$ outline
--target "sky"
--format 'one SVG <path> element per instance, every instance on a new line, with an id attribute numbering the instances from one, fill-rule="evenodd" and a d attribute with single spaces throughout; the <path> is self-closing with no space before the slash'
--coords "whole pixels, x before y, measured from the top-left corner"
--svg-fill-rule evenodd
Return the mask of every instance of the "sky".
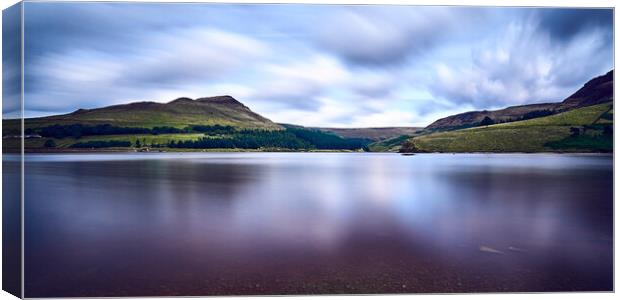
<path id="1" fill-rule="evenodd" d="M 91 108 L 138 101 L 168 102 L 179 97 L 193 98 L 220 95 L 231 95 L 258 113 L 276 122 L 313 126 L 350 127 L 425 126 L 442 117 L 471 110 L 494 109 L 523 104 L 562 101 L 590 79 L 613 69 L 613 11 L 609 9 L 581 9 L 395 6 L 176 4 L 122 3 L 25 3 L 25 117 L 32 117 L 71 112 L 79 108 Z"/>

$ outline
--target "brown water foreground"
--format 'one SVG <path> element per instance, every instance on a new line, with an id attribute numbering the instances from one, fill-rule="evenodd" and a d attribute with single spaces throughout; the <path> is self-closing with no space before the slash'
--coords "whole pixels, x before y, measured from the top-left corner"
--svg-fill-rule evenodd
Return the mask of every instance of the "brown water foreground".
<path id="1" fill-rule="evenodd" d="M 613 287 L 613 167 L 611 155 L 501 154 L 420 154 L 410 157 L 391 154 L 345 153 L 137 153 L 129 154 L 28 154 L 26 164 L 25 297 L 201 295 L 329 294 L 495 292 L 611 291 Z"/>

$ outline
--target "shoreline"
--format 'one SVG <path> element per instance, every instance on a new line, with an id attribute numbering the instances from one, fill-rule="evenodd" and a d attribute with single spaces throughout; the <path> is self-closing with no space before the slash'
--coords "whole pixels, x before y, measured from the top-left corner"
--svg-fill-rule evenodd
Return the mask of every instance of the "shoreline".
<path id="1" fill-rule="evenodd" d="M 111 148 L 107 149 L 86 149 L 68 148 L 63 150 L 55 149 L 25 149 L 24 154 L 43 154 L 47 153 L 51 154 L 92 153 L 245 153 L 243 152 L 252 153 L 374 153 L 370 152 L 347 150 L 280 150 L 256 149 L 233 149 L 225 148 L 203 149 L 193 149 L 179 148 L 172 150 L 172 148 L 167 148 L 164 150 L 158 150 L 142 151 L 134 149 L 133 150 L 127 149 L 115 149 Z M 18 154 L 21 152 L 2 152 L 6 154 Z"/>
<path id="2" fill-rule="evenodd" d="M 555 151 L 541 152 L 451 152 L 421 152 L 417 153 L 413 152 L 393 152 L 387 151 L 383 152 L 363 151 L 339 150 L 297 150 L 299 151 L 285 150 L 277 151 L 262 149 L 235 149 L 220 148 L 216 149 L 185 149 L 181 150 L 177 149 L 173 150 L 168 149 L 160 151 L 145 151 L 122 149 L 99 149 L 95 150 L 87 149 L 66 149 L 62 150 L 56 149 L 52 150 L 40 149 L 26 149 L 23 155 L 32 154 L 113 154 L 142 153 L 146 154 L 159 153 L 168 153 L 172 154 L 177 153 L 353 153 L 366 154 L 371 153 L 392 154 L 404 156 L 410 156 L 430 154 L 444 154 L 448 155 L 463 154 L 554 154 L 565 155 L 569 154 L 592 155 L 609 155 L 613 156 L 615 152 L 559 152 Z M 22 152 L 3 151 L 3 154 L 19 154 Z"/>

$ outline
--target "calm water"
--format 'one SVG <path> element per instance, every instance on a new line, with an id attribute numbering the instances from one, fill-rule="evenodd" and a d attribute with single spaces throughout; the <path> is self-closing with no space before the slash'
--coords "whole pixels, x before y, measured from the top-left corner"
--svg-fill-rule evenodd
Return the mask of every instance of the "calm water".
<path id="1" fill-rule="evenodd" d="M 611 156 L 587 155 L 544 155 L 426 154 L 406 157 L 394 154 L 293 153 L 149 154 L 112 154 L 28 155 L 26 160 L 25 271 L 27 297 L 62 296 L 115 296 L 248 294 L 431 292 L 514 292 L 612 289 L 613 171 Z"/>

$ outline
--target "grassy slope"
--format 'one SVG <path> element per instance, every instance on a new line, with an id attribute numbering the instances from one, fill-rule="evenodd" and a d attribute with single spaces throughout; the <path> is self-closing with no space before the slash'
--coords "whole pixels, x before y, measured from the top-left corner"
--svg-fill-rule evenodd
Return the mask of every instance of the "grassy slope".
<path id="1" fill-rule="evenodd" d="M 378 128 L 315 128 L 323 131 L 330 132 L 345 138 L 362 138 L 371 140 L 375 141 L 379 141 L 391 139 L 400 137 L 404 135 L 415 136 L 416 133 L 424 128 L 418 127 L 386 127 Z"/>
<path id="2" fill-rule="evenodd" d="M 611 102 L 573 110 L 559 114 L 535 119 L 453 131 L 436 133 L 413 138 L 408 141 L 409 145 L 404 146 L 405 151 L 412 150 L 434 152 L 533 152 L 556 151 L 596 151 L 601 149 L 589 149 L 585 147 L 570 147 L 570 143 L 565 143 L 565 147 L 555 148 L 549 146 L 550 143 L 569 138 L 571 133 L 569 128 L 595 124 L 608 124 L 612 122 L 609 117 L 601 118 L 606 114 L 613 114 Z M 602 134 L 602 130 L 589 129 L 585 135 L 596 138 Z M 411 148 L 412 143 L 415 148 Z"/>
<path id="3" fill-rule="evenodd" d="M 429 125 L 426 129 L 445 131 L 450 131 L 467 128 L 475 127 L 487 116 L 497 122 L 510 122 L 514 120 L 518 120 L 536 111 L 548 111 L 557 113 L 604 103 L 613 101 L 613 69 L 604 75 L 591 79 L 581 88 L 563 101 L 558 103 L 534 104 L 515 106 L 493 111 L 472 111 L 442 118 Z"/>
<path id="4" fill-rule="evenodd" d="M 215 125 L 232 126 L 238 128 L 253 129 L 279 130 L 283 127 L 255 113 L 241 103 L 229 96 L 194 99 L 182 98 L 166 103 L 138 102 L 87 110 L 79 110 L 73 113 L 39 118 L 25 119 L 25 128 L 39 128 L 54 125 L 67 125 L 76 124 L 89 125 L 108 124 L 120 127 L 136 127 L 151 128 L 161 126 L 184 128 L 191 125 Z M 172 141 L 195 140 L 205 135 L 199 133 L 195 134 L 127 135 L 97 136 L 85 136 L 78 140 L 73 138 L 53 139 L 58 148 L 66 148 L 75 143 L 80 142 L 118 140 L 135 142 L 136 138 L 149 144 L 155 143 L 162 144 Z M 3 120 L 3 135 L 19 134 L 19 120 Z M 48 138 L 25 139 L 25 149 L 41 149 Z M 3 140 L 6 147 L 12 149 L 19 149 L 19 140 L 9 138 Z"/>
<path id="5" fill-rule="evenodd" d="M 239 128 L 263 129 L 276 130 L 282 129 L 282 127 L 255 113 L 233 98 L 228 96 L 204 98 L 195 100 L 182 98 L 167 103 L 139 102 L 87 110 L 79 110 L 73 113 L 46 117 L 25 119 L 25 128 L 39 128 L 57 124 L 61 125 L 80 124 L 87 125 L 108 124 L 121 127 L 139 127 L 150 128 L 158 126 L 166 126 L 182 128 L 192 125 L 227 125 Z M 19 120 L 4 120 L 4 132 L 11 132 L 11 129 L 19 128 Z"/>
<path id="6" fill-rule="evenodd" d="M 158 126 L 167 126 L 179 128 L 183 128 L 189 125 L 216 125 L 214 124 L 225 125 L 238 126 L 238 122 L 217 118 L 206 118 L 196 115 L 179 115 L 175 116 L 165 112 L 142 112 L 138 113 L 126 112 L 120 112 L 118 113 L 102 113 L 95 116 L 86 116 L 78 118 L 62 118 L 34 119 L 26 120 L 26 128 L 30 128 L 43 127 L 56 124 L 63 125 L 68 125 L 77 123 L 86 125 L 107 124 L 122 127 L 139 127 L 150 128 Z"/>
<path id="7" fill-rule="evenodd" d="M 87 124 L 93 125 L 100 124 L 109 124 L 122 127 L 139 127 L 150 128 L 158 126 L 167 126 L 179 128 L 183 128 L 189 125 L 228 125 L 241 128 L 269 128 L 278 129 L 277 125 L 250 119 L 245 119 L 235 116 L 235 111 L 222 109 L 217 114 L 213 113 L 213 115 L 188 112 L 186 113 L 177 113 L 165 111 L 137 111 L 99 112 L 96 114 L 85 114 L 77 116 L 61 116 L 46 118 L 41 118 L 25 119 L 26 128 L 32 128 L 43 127 L 51 125 Z M 230 114 L 230 118 L 225 116 Z M 225 111 L 226 115 L 222 115 Z"/>
<path id="8" fill-rule="evenodd" d="M 383 140 L 377 142 L 371 143 L 368 147 L 371 152 L 398 152 L 403 142 L 412 137 L 408 135 L 402 135 L 400 136 Z"/>

